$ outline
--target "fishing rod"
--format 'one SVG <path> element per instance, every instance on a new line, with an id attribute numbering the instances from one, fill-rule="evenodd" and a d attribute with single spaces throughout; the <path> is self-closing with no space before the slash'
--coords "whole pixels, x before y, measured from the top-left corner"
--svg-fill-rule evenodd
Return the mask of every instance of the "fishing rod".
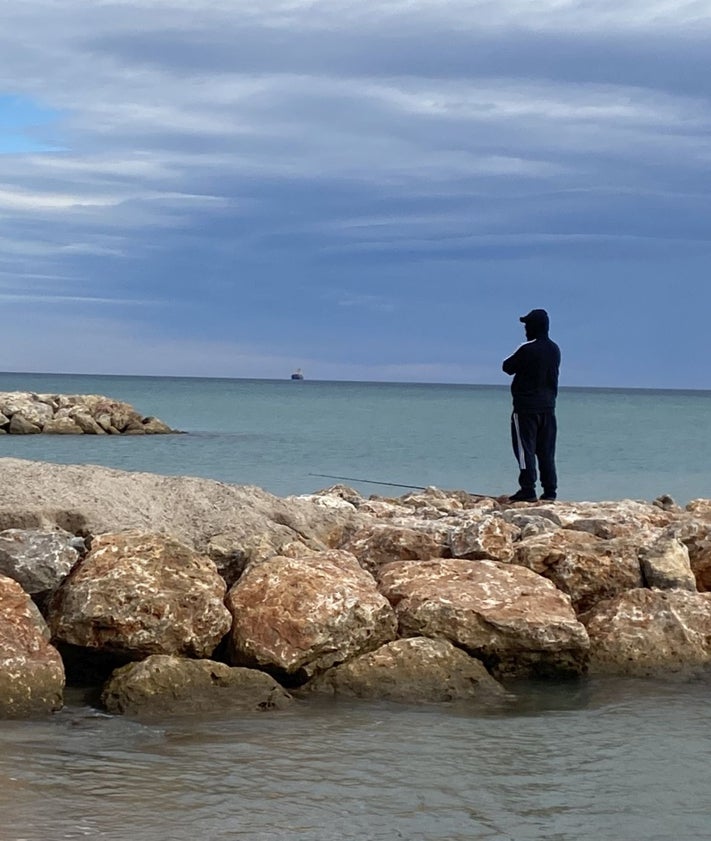
<path id="1" fill-rule="evenodd" d="M 378 481 L 367 479 L 332 475 L 328 474 L 314 473 L 310 473 L 307 475 L 316 477 L 363 483 L 404 488 L 426 490 L 426 486 L 419 486 L 407 484 L 384 481 Z"/>
<path id="2" fill-rule="evenodd" d="M 309 476 L 355 482 L 404 488 L 422 490 L 427 490 L 427 487 L 407 484 L 384 481 L 379 481 L 361 478 L 332 475 L 331 474 L 309 473 Z M 470 493 L 469 495 L 473 497 L 485 499 L 491 499 L 496 500 L 501 498 L 490 494 Z"/>

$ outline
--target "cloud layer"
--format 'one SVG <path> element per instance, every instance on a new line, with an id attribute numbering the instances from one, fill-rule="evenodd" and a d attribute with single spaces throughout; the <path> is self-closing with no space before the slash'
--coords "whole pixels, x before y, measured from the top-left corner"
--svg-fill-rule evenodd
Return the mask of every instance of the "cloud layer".
<path id="1" fill-rule="evenodd" d="M 701 351 L 702 320 L 709 306 L 709 181 L 711 110 L 707 57 L 711 40 L 711 3 L 438 0 L 282 2 L 147 0 L 86 3 L 25 0 L 0 11 L 0 316 L 8 369 L 281 377 L 298 365 L 313 377 L 501 382 L 500 361 L 520 339 L 516 315 L 536 305 L 550 308 L 570 384 L 711 387 Z M 104 346 L 93 354 L 66 339 L 68 334 Z M 50 323 L 61 323 L 62 353 Z"/>

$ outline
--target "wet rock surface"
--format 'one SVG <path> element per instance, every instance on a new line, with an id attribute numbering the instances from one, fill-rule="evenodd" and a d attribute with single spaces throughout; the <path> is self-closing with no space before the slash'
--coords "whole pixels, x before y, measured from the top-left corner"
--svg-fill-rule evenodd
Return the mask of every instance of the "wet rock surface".
<path id="1" fill-rule="evenodd" d="M 418 637 L 397 640 L 333 668 L 306 684 L 304 691 L 328 696 L 406 702 L 442 702 L 462 700 L 499 703 L 507 697 L 505 689 L 491 677 L 482 663 L 445 640 Z"/>
<path id="2" fill-rule="evenodd" d="M 158 717 L 166 715 L 202 713 L 208 711 L 266 711 L 286 708 L 292 701 L 291 696 L 272 678 L 263 672 L 251 669 L 231 667 L 223 663 L 209 660 L 190 660 L 170 655 L 153 655 L 140 662 L 131 663 L 116 670 L 104 687 L 102 694 L 102 702 L 108 712 L 143 717 Z"/>

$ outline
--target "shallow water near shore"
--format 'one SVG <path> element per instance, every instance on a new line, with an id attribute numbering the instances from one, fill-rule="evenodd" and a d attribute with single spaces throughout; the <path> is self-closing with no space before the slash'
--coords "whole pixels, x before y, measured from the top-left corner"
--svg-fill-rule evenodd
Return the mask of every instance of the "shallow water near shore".
<path id="1" fill-rule="evenodd" d="M 593 681 L 516 685 L 517 702 L 496 714 L 469 707 L 301 701 L 281 713 L 174 719 L 148 726 L 86 706 L 77 690 L 69 690 L 65 710 L 39 722 L 0 722 L 0 841 L 103 839 L 110 841 L 268 841 L 469 840 L 516 841 L 707 841 L 711 822 L 707 776 L 711 732 L 710 675 L 691 681 Z M 514 489 L 516 472 L 508 437 L 510 396 L 504 387 L 0 374 L 0 390 L 107 394 L 186 431 L 187 435 L 138 437 L 48 436 L 0 436 L 0 455 L 65 463 L 93 464 L 172 475 L 190 475 L 259 486 L 279 495 L 309 492 L 339 481 L 313 473 L 338 475 L 363 494 L 402 495 L 407 489 L 357 480 L 368 479 L 498 494 Z M 650 499 L 667 492 L 680 502 L 711 495 L 711 437 L 707 434 L 711 392 L 563 389 L 559 407 L 561 496 L 571 499 Z"/>
<path id="2" fill-rule="evenodd" d="M 173 719 L 154 726 L 103 715 L 75 700 L 63 712 L 44 722 L 0 724 L 0 809 L 3 841 L 95 838 L 110 841 L 176 841 L 246 839 L 253 841 L 359 841 L 387 839 L 526 841 L 597 841 L 607 839 L 700 841 L 709 837 L 708 758 L 711 739 L 710 680 L 706 677 L 686 683 L 650 681 L 585 681 L 562 684 L 520 684 L 517 702 L 506 712 L 486 714 L 472 708 L 340 702 L 300 702 L 281 713 L 256 713 L 229 718 Z"/>

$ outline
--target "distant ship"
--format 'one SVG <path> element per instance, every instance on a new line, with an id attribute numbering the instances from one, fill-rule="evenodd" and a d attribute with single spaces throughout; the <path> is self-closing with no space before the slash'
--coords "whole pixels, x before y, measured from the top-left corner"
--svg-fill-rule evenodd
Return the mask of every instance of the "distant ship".
<path id="1" fill-rule="evenodd" d="M 304 376 L 302 371 L 299 367 L 296 371 L 291 374 L 291 379 L 294 380 L 303 380 Z"/>

